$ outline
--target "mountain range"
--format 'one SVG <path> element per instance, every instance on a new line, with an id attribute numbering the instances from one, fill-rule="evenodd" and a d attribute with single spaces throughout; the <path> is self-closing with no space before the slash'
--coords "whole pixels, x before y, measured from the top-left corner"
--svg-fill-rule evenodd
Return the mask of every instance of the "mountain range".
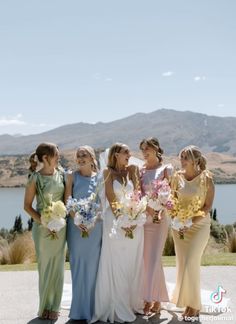
<path id="1" fill-rule="evenodd" d="M 60 150 L 74 149 L 83 144 L 91 145 L 95 148 L 106 148 L 117 142 L 127 143 L 133 151 L 138 151 L 139 142 L 144 138 L 154 136 L 158 138 L 162 147 L 166 154 L 176 154 L 182 148 L 187 145 L 192 144 L 199 146 L 205 152 L 217 152 L 226 154 L 236 156 L 236 117 L 219 117 L 187 111 L 182 112 L 168 109 L 161 109 L 150 113 L 138 113 L 122 119 L 106 123 L 100 122 L 93 124 L 79 122 L 62 126 L 49 131 L 38 134 L 21 136 L 13 136 L 6 134 L 0 136 L 0 156 L 24 154 L 28 154 L 34 150 L 40 142 L 52 142 L 57 144 Z"/>

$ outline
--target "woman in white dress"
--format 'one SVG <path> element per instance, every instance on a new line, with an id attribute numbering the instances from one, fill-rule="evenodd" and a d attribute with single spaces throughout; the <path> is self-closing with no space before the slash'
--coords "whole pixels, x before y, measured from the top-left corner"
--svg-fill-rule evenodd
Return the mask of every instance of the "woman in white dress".
<path id="1" fill-rule="evenodd" d="M 127 192 L 136 189 L 140 189 L 140 185 L 139 172 L 137 167 L 133 165 L 128 165 L 130 154 L 129 148 L 125 144 L 117 143 L 111 147 L 109 151 L 107 168 L 103 171 L 105 186 L 105 193 L 106 199 L 104 208 L 103 237 L 101 254 L 97 279 L 95 295 L 95 313 L 91 322 L 99 321 L 110 322 L 131 322 L 135 320 L 135 312 L 142 310 L 142 287 L 143 251 L 143 227 L 137 227 L 134 231 L 134 238 L 131 239 L 125 236 L 125 232 L 129 232 L 130 228 L 125 228 L 121 230 L 117 238 L 111 238 L 109 235 L 113 226 L 113 221 L 119 216 L 114 207 L 114 202 L 119 202 L 120 195 L 124 190 Z"/>

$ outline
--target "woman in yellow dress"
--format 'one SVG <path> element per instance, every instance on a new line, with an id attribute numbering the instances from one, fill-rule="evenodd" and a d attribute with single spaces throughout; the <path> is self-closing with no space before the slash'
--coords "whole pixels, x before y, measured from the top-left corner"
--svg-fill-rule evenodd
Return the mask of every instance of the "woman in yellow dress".
<path id="1" fill-rule="evenodd" d="M 179 155 L 181 163 L 182 170 L 177 172 L 173 177 L 172 183 L 172 187 L 179 209 L 179 214 L 181 214 L 181 221 L 186 216 L 193 225 L 182 226 L 177 230 L 172 228 L 176 255 L 177 279 L 172 301 L 178 307 L 186 307 L 182 315 L 185 320 L 192 320 L 193 317 L 198 318 L 201 307 L 200 288 L 200 271 L 201 257 L 209 239 L 210 229 L 210 217 L 209 212 L 211 209 L 214 197 L 214 186 L 211 174 L 206 168 L 206 159 L 202 154 L 198 147 L 191 145 L 181 150 Z"/>

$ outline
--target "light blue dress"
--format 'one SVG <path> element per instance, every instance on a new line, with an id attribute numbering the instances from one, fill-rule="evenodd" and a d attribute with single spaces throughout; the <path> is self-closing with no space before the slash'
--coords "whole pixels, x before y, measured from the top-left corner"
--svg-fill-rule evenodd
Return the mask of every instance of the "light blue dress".
<path id="1" fill-rule="evenodd" d="M 102 220 L 97 221 L 95 227 L 91 230 L 88 238 L 82 238 L 80 229 L 75 225 L 72 217 L 68 217 L 67 235 L 67 239 L 72 279 L 72 300 L 69 318 L 76 320 L 91 320 L 94 311 L 95 297 L 95 286 L 102 241 Z M 96 192 L 98 184 L 98 177 L 97 175 L 90 177 L 81 176 L 79 172 L 77 171 L 73 173 L 73 188 L 72 192 L 73 198 L 79 199 L 89 197 L 92 192 Z"/>

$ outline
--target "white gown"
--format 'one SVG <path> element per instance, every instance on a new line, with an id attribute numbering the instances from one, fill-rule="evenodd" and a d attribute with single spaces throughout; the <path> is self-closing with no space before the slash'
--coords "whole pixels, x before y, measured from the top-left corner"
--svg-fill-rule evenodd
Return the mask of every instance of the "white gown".
<path id="1" fill-rule="evenodd" d="M 108 202 L 106 200 L 103 224 L 103 237 L 100 261 L 97 278 L 95 296 L 95 310 L 93 318 L 91 322 L 95 322 L 99 320 L 105 322 L 110 321 L 112 324 L 114 321 L 121 322 L 132 322 L 136 319 L 135 312 L 142 313 L 143 303 L 142 297 L 143 287 L 142 277 L 143 265 L 143 227 L 139 227 L 134 230 L 134 238 L 132 239 L 125 237 L 124 232 L 120 233 L 117 238 L 110 238 L 109 234 L 113 225 L 114 216 Z M 114 180 L 113 187 L 115 194 L 118 199 L 122 189 L 122 185 L 116 180 Z M 133 190 L 132 182 L 128 180 L 125 190 L 129 192 Z"/>

